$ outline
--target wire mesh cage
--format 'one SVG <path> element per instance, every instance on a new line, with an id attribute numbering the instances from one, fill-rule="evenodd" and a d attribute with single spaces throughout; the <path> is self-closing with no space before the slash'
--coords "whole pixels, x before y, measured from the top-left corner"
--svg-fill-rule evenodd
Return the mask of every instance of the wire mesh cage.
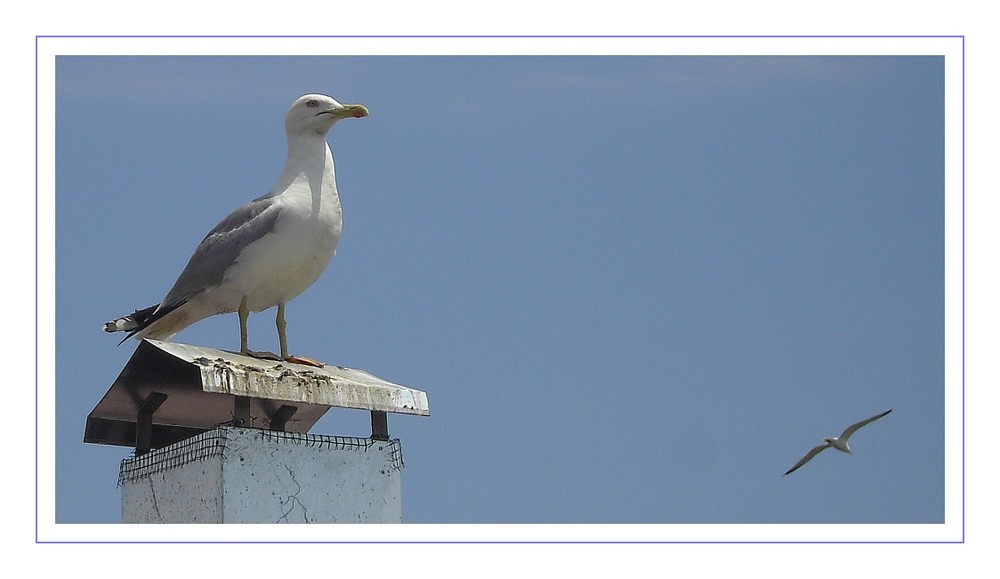
<path id="1" fill-rule="evenodd" d="M 142 455 L 129 457 L 122 460 L 118 480 L 119 487 L 126 482 L 133 482 L 150 476 L 157 473 L 181 467 L 194 462 L 220 456 L 225 459 L 230 442 L 230 433 L 236 429 L 229 428 L 215 428 L 163 448 L 153 450 Z M 326 435 L 254 429 L 255 433 L 262 441 L 309 446 L 320 449 L 368 451 L 374 449 L 378 451 L 388 450 L 390 458 L 390 469 L 399 471 L 404 466 L 402 457 L 401 444 L 399 438 L 386 441 L 359 437 Z"/>

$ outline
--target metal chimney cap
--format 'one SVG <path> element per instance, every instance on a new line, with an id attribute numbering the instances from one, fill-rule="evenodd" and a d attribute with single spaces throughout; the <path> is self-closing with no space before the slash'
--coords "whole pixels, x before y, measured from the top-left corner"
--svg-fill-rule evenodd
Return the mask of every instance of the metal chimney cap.
<path id="1" fill-rule="evenodd" d="M 218 349 L 145 339 L 139 346 L 109 390 L 88 417 L 84 442 L 130 446 L 136 444 L 136 425 L 141 412 L 148 411 L 152 419 L 152 447 L 157 448 L 233 421 L 236 397 L 250 398 L 250 427 L 306 433 L 330 407 L 341 407 L 379 412 L 430 416 L 425 392 L 384 380 L 364 371 L 337 366 L 315 367 L 250 357 Z"/>

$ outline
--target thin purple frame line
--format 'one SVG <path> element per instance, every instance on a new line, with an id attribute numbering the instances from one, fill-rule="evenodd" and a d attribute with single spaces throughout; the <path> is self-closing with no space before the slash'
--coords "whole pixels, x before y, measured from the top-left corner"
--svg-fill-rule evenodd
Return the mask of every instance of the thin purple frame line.
<path id="1" fill-rule="evenodd" d="M 35 458 L 35 479 L 34 483 L 35 489 L 35 543 L 39 543 L 38 508 L 38 482 L 39 478 L 38 469 L 38 407 L 38 376 L 39 360 L 38 353 L 39 349 L 38 326 L 38 232 L 38 118 L 38 50 L 39 38 L 35 37 L 35 44 L 35 128 L 35 163 L 34 238 L 35 267 L 34 284 L 35 310 L 34 314 L 35 330 L 35 391 L 34 395 L 35 409 L 35 442 L 34 446 Z"/>
<path id="2" fill-rule="evenodd" d="M 322 541 L 288 542 L 292 544 L 549 544 L 832 544 L 948 544 L 965 542 L 965 330 L 965 41 L 964 35 L 824 35 L 816 36 L 794 35 L 705 35 L 502 35 L 324 35 L 286 36 L 248 35 L 226 36 L 201 35 L 153 36 L 123 35 L 100 36 L 84 35 L 37 35 L 35 39 L 35 289 L 35 363 L 36 373 L 35 396 L 35 542 L 39 544 L 38 535 L 38 298 L 38 53 L 38 43 L 40 38 L 447 38 L 555 38 L 559 39 L 582 38 L 606 39 L 623 38 L 860 38 L 932 38 L 959 39 L 961 43 L 962 81 L 962 140 L 962 242 L 962 419 L 962 528 L 960 541 L 703 541 L 424 541 L 366 541 L 350 542 Z M 234 541 L 204 542 L 176 541 L 49 541 L 45 543 L 92 544 L 124 543 L 129 544 L 185 544 L 270 544 L 274 542 Z"/>
<path id="3" fill-rule="evenodd" d="M 961 243 L 962 251 L 962 306 L 961 310 L 962 324 L 962 429 L 961 439 L 962 443 L 962 479 L 961 483 L 962 489 L 962 529 L 961 534 L 963 544 L 965 540 L 966 519 L 965 514 L 965 496 L 966 486 L 965 467 L 966 463 L 965 458 L 965 407 L 965 312 L 965 212 L 965 154 L 966 150 L 965 131 L 965 42 L 964 35 L 961 39 L 961 55 L 962 107 L 961 124 L 962 136 L 961 140 L 962 160 L 961 172 L 962 178 L 962 239 Z"/>
<path id="4" fill-rule="evenodd" d="M 181 38 L 185 39 L 206 38 L 234 39 L 247 38 L 277 39 L 282 38 L 328 38 L 361 39 L 365 38 L 376 39 L 394 38 L 413 39 L 572 39 L 578 38 L 587 39 L 645 39 L 649 38 L 664 39 L 674 38 L 681 39 L 695 39 L 699 38 L 710 39 L 732 38 L 741 39 L 824 39 L 828 38 L 859 39 L 884 38 L 891 39 L 916 38 L 945 38 L 962 39 L 964 44 L 964 35 L 664 35 L 648 34 L 646 35 L 40 35 L 35 38 L 108 38 L 112 39 L 135 38 L 149 38 L 158 39 Z"/>

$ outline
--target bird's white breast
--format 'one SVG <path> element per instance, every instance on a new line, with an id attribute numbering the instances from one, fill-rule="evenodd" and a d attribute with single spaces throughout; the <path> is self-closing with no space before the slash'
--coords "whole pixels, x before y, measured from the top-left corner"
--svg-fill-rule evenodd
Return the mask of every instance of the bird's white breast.
<path id="1" fill-rule="evenodd" d="M 240 254 L 235 265 L 225 277 L 226 296 L 218 296 L 228 302 L 235 300 L 237 307 L 244 294 L 247 298 L 248 310 L 260 311 L 289 301 L 301 293 L 318 279 L 334 254 L 342 228 L 342 211 L 335 187 L 324 187 L 322 195 L 313 195 L 307 183 L 294 182 L 279 198 L 280 214 L 271 233 L 251 244 Z"/>

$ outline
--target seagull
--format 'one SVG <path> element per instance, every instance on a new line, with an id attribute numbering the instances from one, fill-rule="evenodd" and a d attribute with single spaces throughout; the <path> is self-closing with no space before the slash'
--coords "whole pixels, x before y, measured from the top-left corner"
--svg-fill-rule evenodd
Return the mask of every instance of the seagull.
<path id="1" fill-rule="evenodd" d="M 342 104 L 323 94 L 305 94 L 293 103 L 284 119 L 289 155 L 277 183 L 268 193 L 236 209 L 211 230 L 196 248 L 187 265 L 160 303 L 106 323 L 103 329 L 107 332 L 129 332 L 119 345 L 130 337 L 168 340 L 190 325 L 213 315 L 237 312 L 239 317 L 241 354 L 269 357 L 249 350 L 247 343 L 247 319 L 249 314 L 277 306 L 276 323 L 282 359 L 296 361 L 288 356 L 285 315 L 286 303 L 300 294 L 318 279 L 334 254 L 342 229 L 342 211 L 335 180 L 334 161 L 325 137 L 332 126 L 340 119 L 368 117 L 368 108 L 359 104 Z"/>
<path id="2" fill-rule="evenodd" d="M 782 476 L 790 474 L 801 467 L 825 449 L 830 448 L 834 448 L 846 453 L 851 454 L 852 452 L 848 444 L 849 437 L 860 428 L 889 414 L 893 409 L 887 411 L 865 419 L 851 425 L 844 430 L 839 437 L 824 437 L 823 443 L 813 448 Z"/>

